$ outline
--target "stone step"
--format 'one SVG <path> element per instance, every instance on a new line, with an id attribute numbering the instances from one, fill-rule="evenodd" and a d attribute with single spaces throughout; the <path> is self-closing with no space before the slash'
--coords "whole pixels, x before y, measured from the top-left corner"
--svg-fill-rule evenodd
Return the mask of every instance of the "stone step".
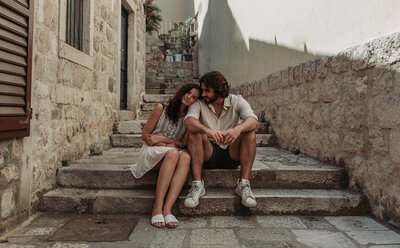
<path id="1" fill-rule="evenodd" d="M 141 120 L 146 121 L 149 117 L 151 113 L 151 111 L 144 111 L 140 110 L 137 114 L 137 116 L 136 120 Z"/>
<path id="2" fill-rule="evenodd" d="M 165 103 L 174 95 L 172 94 L 169 95 L 165 94 L 159 95 L 157 94 L 144 94 L 143 97 L 143 101 L 146 103 Z"/>
<path id="3" fill-rule="evenodd" d="M 150 112 L 154 109 L 157 104 L 160 104 L 158 103 L 142 103 L 140 106 L 141 110 L 144 111 L 150 111 Z"/>
<path id="4" fill-rule="evenodd" d="M 146 87 L 145 92 L 147 94 L 175 94 L 175 93 L 177 89 L 175 88 L 157 89 L 159 88 L 153 89 L 147 89 Z"/>
<path id="5" fill-rule="evenodd" d="M 141 135 L 139 134 L 113 134 L 109 137 L 111 137 L 111 143 L 113 147 L 141 147 L 143 143 L 141 139 Z M 274 135 L 268 134 L 257 134 L 256 137 L 256 142 L 258 147 L 264 147 L 273 146 L 276 144 L 276 140 Z"/>
<path id="6" fill-rule="evenodd" d="M 346 174 L 344 168 L 334 165 L 325 164 L 321 162 L 305 157 L 298 157 L 299 161 L 292 163 L 287 157 L 286 160 L 284 154 L 269 156 L 282 160 L 278 162 L 265 161 L 261 161 L 261 154 L 266 152 L 258 149 L 257 153 L 257 158 L 254 163 L 250 180 L 253 188 L 278 188 L 293 189 L 297 188 L 320 189 L 341 189 L 347 187 Z M 141 179 L 135 179 L 132 175 L 130 169 L 131 165 L 137 161 L 137 156 L 138 152 L 131 152 L 131 154 L 119 154 L 107 155 L 92 162 L 87 160 L 59 169 L 57 173 L 57 184 L 63 187 L 80 188 L 125 189 L 132 189 L 155 188 L 158 173 L 155 171 L 149 171 Z M 223 169 L 218 169 L 214 170 L 203 170 L 203 177 L 206 187 L 215 188 L 233 188 L 236 184 L 236 180 L 240 175 L 240 169 L 229 170 Z M 191 180 L 190 172 L 186 182 L 186 187 L 189 187 Z M 102 161 L 112 161 L 108 163 Z M 298 162 L 303 160 L 302 164 Z"/>
<path id="7" fill-rule="evenodd" d="M 115 123 L 114 130 L 113 129 L 114 134 L 141 134 L 143 128 L 146 122 L 145 120 L 131 120 L 127 121 L 122 121 Z"/>
<path id="8" fill-rule="evenodd" d="M 251 214 L 266 215 L 270 214 L 279 215 L 361 215 L 367 212 L 366 202 L 362 196 L 358 193 L 345 190 L 303 189 L 259 189 L 255 188 L 253 190 L 258 203 L 256 207 L 252 208 L 246 208 L 240 202 L 240 198 L 234 193 L 233 189 L 206 189 L 206 195 L 200 199 L 200 204 L 195 208 L 185 208 L 183 205 L 184 198 L 187 192 L 183 191 L 175 205 L 173 212 L 177 214 L 192 215 L 246 215 Z M 155 195 L 155 190 L 124 190 L 120 189 L 96 190 L 64 188 L 59 188 L 44 194 L 41 204 L 41 211 L 66 212 L 91 213 L 93 214 L 142 213 L 150 214 L 154 203 Z"/>
<path id="9" fill-rule="evenodd" d="M 143 119 L 139 119 L 135 120 L 121 121 L 115 123 L 115 125 L 113 131 L 114 134 L 141 134 L 143 128 L 147 120 Z M 258 128 L 256 131 L 257 134 L 266 134 L 271 133 L 271 129 L 268 123 L 264 122 L 265 123 L 260 123 Z M 145 104 L 150 104 L 155 106 L 158 103 L 147 103 Z"/>

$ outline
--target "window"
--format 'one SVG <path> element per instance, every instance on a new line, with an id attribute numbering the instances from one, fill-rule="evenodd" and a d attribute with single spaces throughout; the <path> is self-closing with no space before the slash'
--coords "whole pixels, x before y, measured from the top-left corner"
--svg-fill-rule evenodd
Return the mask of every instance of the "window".
<path id="1" fill-rule="evenodd" d="M 6 0 L 0 2 L 0 139 L 5 139 L 29 136 L 31 111 L 30 105 L 31 85 L 32 57 L 33 31 L 33 0 L 28 1 Z"/>
<path id="2" fill-rule="evenodd" d="M 93 70 L 93 57 L 92 59 L 93 51 L 93 12 L 94 0 L 60 0 L 60 26 L 59 35 L 60 39 L 59 44 L 59 56 L 86 67 Z"/>
<path id="3" fill-rule="evenodd" d="M 82 44 L 83 22 L 83 0 L 67 0 L 66 17 L 66 43 L 75 48 L 82 51 Z"/>

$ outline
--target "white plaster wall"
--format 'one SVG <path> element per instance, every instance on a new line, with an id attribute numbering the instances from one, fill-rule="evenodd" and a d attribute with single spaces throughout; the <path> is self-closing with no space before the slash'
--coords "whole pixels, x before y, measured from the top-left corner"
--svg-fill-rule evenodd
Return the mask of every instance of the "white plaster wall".
<path id="1" fill-rule="evenodd" d="M 316 55 L 329 55 L 350 47 L 400 30 L 400 1 L 396 0 L 278 0 L 253 0 L 249 1 L 233 0 L 220 0 L 216 1 L 204 0 L 194 0 L 194 12 L 199 11 L 199 66 L 200 74 L 210 70 L 219 70 L 223 72 L 234 86 L 245 81 L 256 80 L 270 73 L 308 60 Z"/>
<path id="2" fill-rule="evenodd" d="M 188 16 L 187 12 L 187 8 L 188 4 L 186 3 L 190 0 L 157 0 L 154 2 L 161 10 L 161 15 L 163 20 L 166 21 L 178 21 L 185 20 Z"/>

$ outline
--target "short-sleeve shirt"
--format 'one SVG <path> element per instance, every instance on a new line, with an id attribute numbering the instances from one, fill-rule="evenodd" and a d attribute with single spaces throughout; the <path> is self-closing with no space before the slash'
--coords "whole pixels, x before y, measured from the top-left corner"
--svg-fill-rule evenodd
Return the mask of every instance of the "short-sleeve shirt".
<path id="1" fill-rule="evenodd" d="M 225 131 L 238 125 L 241 120 L 245 120 L 250 117 L 254 117 L 257 121 L 258 119 L 251 107 L 248 103 L 242 96 L 230 94 L 229 96 L 224 99 L 224 105 L 221 113 L 219 117 L 218 117 L 212 104 L 208 104 L 203 100 L 199 100 L 194 103 L 190 106 L 187 114 L 185 120 L 189 117 L 193 117 L 197 119 L 204 125 L 214 130 L 221 131 Z"/>

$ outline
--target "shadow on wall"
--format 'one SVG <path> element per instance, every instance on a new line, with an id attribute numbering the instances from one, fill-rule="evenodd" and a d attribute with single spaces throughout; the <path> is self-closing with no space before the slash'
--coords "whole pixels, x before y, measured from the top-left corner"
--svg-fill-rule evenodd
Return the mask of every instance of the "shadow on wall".
<path id="1" fill-rule="evenodd" d="M 208 9 L 203 24 L 199 40 L 199 69 L 200 75 L 208 71 L 215 70 L 221 71 L 225 75 L 232 86 L 236 86 L 240 83 L 247 81 L 257 80 L 268 74 L 284 68 L 304 62 L 314 57 L 314 55 L 307 53 L 305 47 L 305 52 L 292 49 L 279 45 L 279 42 L 272 43 L 251 39 L 248 42 L 249 48 L 246 47 L 245 37 L 240 30 L 235 20 L 228 4 L 226 0 L 220 0 L 218 1 L 208 1 Z M 278 42 L 280 37 L 275 37 Z"/>
<path id="2" fill-rule="evenodd" d="M 373 215 L 400 229 L 400 89 L 400 33 L 396 33 L 346 50 L 334 56 L 323 56 L 295 66 L 286 68 L 266 76 L 262 79 L 233 88 L 233 92 L 246 98 L 257 113 L 264 112 L 267 120 L 276 134 L 279 146 L 289 150 L 299 149 L 303 153 L 316 158 L 344 166 L 350 178 L 349 183 L 350 188 L 361 191 L 367 196 Z"/>

